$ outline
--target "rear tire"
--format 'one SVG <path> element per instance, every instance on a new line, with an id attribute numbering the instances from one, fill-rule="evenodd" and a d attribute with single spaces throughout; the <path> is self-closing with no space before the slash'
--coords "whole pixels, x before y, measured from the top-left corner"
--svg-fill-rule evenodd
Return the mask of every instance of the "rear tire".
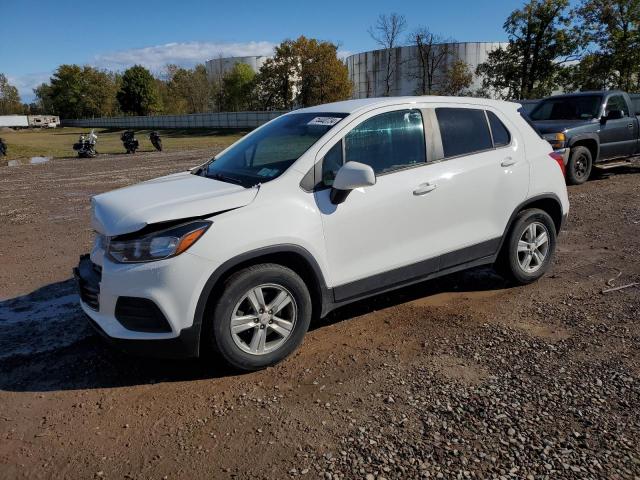
<path id="1" fill-rule="evenodd" d="M 536 281 L 546 273 L 550 266 L 556 248 L 556 229 L 553 220 L 545 211 L 538 209 L 527 209 L 518 214 L 506 239 L 499 259 L 496 266 L 500 273 L 512 282 L 522 285 Z"/>
<path id="2" fill-rule="evenodd" d="M 277 264 L 262 264 L 246 268 L 234 274 L 226 281 L 222 292 L 213 311 L 211 345 L 227 363 L 239 370 L 249 371 L 258 370 L 275 364 L 287 357 L 301 344 L 310 323 L 312 312 L 311 298 L 306 284 L 295 272 L 288 268 Z M 282 303 L 277 303 L 280 297 Z"/>
<path id="3" fill-rule="evenodd" d="M 593 161 L 592 154 L 588 148 L 582 146 L 578 146 L 571 149 L 569 160 L 566 169 L 566 180 L 568 185 L 577 185 L 585 183 L 588 179 L 592 171 Z"/>

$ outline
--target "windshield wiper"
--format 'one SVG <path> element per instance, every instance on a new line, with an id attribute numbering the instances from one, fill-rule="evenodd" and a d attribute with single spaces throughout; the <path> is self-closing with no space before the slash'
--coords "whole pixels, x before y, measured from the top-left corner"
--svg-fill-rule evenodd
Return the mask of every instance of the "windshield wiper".
<path id="1" fill-rule="evenodd" d="M 228 176 L 219 172 L 218 172 L 211 175 L 206 175 L 210 178 L 229 183 L 231 183 L 239 185 L 244 186 L 244 182 L 241 180 L 234 177 Z"/>

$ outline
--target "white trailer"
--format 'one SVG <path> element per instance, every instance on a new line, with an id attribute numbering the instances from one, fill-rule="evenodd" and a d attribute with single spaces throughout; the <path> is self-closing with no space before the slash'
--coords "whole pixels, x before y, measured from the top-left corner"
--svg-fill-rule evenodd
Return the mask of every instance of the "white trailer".
<path id="1" fill-rule="evenodd" d="M 52 128 L 56 128 L 60 124 L 60 120 L 58 116 L 46 115 L 29 115 L 28 118 L 28 122 L 30 127 Z"/>
<path id="2" fill-rule="evenodd" d="M 2 115 L 0 118 L 0 127 L 29 127 L 28 117 L 25 115 Z"/>

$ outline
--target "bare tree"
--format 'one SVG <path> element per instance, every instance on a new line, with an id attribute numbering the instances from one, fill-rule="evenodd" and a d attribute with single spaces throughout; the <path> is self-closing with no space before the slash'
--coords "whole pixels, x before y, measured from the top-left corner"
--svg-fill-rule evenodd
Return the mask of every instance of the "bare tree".
<path id="1" fill-rule="evenodd" d="M 417 64 L 411 73 L 411 77 L 418 79 L 418 86 L 416 90 L 416 94 L 423 95 L 430 95 L 442 89 L 437 88 L 437 84 L 439 80 L 438 74 L 444 71 L 449 61 L 450 50 L 449 45 L 453 40 L 433 33 L 424 27 L 420 27 L 410 34 L 409 38 L 409 42 L 417 48 Z"/>
<path id="2" fill-rule="evenodd" d="M 395 62 L 393 62 L 394 50 L 398 45 L 399 39 L 402 34 L 405 30 L 407 24 L 404 16 L 396 13 L 380 14 L 377 19 L 376 23 L 367 30 L 372 39 L 386 51 L 385 90 L 384 96 L 389 96 L 392 82 L 392 78 L 395 72 Z"/>

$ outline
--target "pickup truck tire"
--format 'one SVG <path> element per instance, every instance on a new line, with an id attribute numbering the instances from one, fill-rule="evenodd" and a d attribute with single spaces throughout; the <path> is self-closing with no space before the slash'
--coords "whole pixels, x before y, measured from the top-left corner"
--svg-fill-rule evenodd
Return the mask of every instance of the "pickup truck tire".
<path id="1" fill-rule="evenodd" d="M 258 370 L 275 364 L 291 354 L 301 343 L 308 329 L 312 314 L 312 301 L 305 282 L 292 270 L 279 264 L 260 264 L 245 268 L 229 277 L 218 300 L 213 313 L 211 346 L 228 364 L 237 369 L 245 371 Z"/>
<path id="2" fill-rule="evenodd" d="M 539 209 L 526 209 L 519 213 L 514 221 L 505 241 L 503 248 L 496 264 L 496 270 L 512 283 L 523 285 L 535 281 L 544 275 L 548 269 L 555 251 L 556 243 L 556 230 L 554 222 L 548 213 Z"/>
<path id="3" fill-rule="evenodd" d="M 577 185 L 585 183 L 588 179 L 591 173 L 593 162 L 592 156 L 590 150 L 587 148 L 582 146 L 572 147 L 566 170 L 566 180 L 568 185 Z"/>

